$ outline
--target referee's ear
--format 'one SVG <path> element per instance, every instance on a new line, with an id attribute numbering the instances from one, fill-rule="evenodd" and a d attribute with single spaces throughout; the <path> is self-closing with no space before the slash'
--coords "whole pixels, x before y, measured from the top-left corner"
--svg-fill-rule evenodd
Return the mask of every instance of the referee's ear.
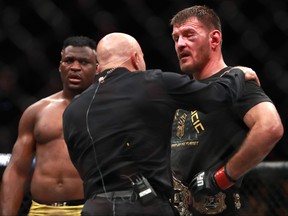
<path id="1" fill-rule="evenodd" d="M 135 50 L 131 56 L 131 63 L 134 69 L 136 70 L 140 70 L 140 64 L 139 66 L 140 58 L 137 52 Z"/>
<path id="2" fill-rule="evenodd" d="M 96 75 L 100 73 L 101 72 L 99 63 L 96 63 Z"/>

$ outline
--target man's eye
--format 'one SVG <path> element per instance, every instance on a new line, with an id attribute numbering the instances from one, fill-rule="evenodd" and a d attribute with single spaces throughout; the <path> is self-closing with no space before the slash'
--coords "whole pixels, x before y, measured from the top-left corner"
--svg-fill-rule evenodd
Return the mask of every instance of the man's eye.
<path id="1" fill-rule="evenodd" d="M 179 40 L 179 37 L 175 37 L 174 35 L 173 39 L 175 43 L 176 42 Z"/>
<path id="2" fill-rule="evenodd" d="M 67 59 L 63 61 L 63 63 L 68 64 L 74 63 L 73 62 L 73 60 L 71 59 Z"/>
<path id="3" fill-rule="evenodd" d="M 81 63 L 79 64 L 83 65 L 87 65 L 89 62 L 84 60 L 79 62 Z"/>
<path id="4" fill-rule="evenodd" d="M 187 37 L 188 38 L 194 37 L 196 35 L 194 34 L 188 34 Z"/>

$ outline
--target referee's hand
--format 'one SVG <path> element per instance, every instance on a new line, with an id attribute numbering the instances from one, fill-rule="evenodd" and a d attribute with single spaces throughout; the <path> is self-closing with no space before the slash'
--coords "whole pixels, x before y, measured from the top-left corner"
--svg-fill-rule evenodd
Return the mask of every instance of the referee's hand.
<path id="1" fill-rule="evenodd" d="M 253 80 L 260 86 L 261 86 L 260 81 L 256 73 L 253 69 L 247 67 L 241 66 L 237 66 L 233 68 L 237 68 L 241 70 L 245 73 L 245 80 Z"/>

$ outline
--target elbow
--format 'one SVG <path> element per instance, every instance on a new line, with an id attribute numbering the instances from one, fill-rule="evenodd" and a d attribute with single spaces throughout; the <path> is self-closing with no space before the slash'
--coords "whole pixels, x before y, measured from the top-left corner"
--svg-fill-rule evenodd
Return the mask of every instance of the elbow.
<path id="1" fill-rule="evenodd" d="M 283 137 L 284 133 L 284 128 L 281 121 L 278 121 L 274 122 L 274 124 L 271 124 L 267 129 L 266 127 L 266 132 L 264 133 L 269 134 L 269 135 L 271 142 L 270 142 L 273 146 Z"/>
<path id="2" fill-rule="evenodd" d="M 283 137 L 284 133 L 284 128 L 281 122 L 280 121 L 274 129 L 273 127 L 273 131 L 274 135 L 276 141 L 277 139 L 277 142 Z"/>

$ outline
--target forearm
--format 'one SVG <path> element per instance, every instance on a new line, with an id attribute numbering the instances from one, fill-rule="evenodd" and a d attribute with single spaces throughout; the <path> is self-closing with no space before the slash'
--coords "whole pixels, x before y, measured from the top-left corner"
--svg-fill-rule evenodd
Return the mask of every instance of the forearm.
<path id="1" fill-rule="evenodd" d="M 2 179 L 0 198 L 1 196 L 0 211 L 0 215 L 2 216 L 6 216 L 17 215 L 24 196 L 25 188 L 26 183 L 25 178 L 21 177 L 12 173 L 5 172 Z"/>
<path id="2" fill-rule="evenodd" d="M 256 123 L 251 129 L 246 138 L 242 144 L 240 148 L 232 158 L 227 162 L 226 166 L 228 174 L 234 179 L 237 180 L 263 161 L 265 157 L 269 154 L 277 142 L 278 142 L 282 135 L 281 129 L 282 125 L 277 123 L 271 129 L 271 125 L 268 127 Z"/>
<path id="3" fill-rule="evenodd" d="M 204 194 L 208 195 L 215 194 L 220 191 L 224 191 L 234 185 L 238 179 L 239 179 L 253 168 L 263 160 L 275 145 L 278 140 L 276 135 L 276 131 L 272 132 L 267 131 L 265 127 L 261 127 L 261 124 L 254 124 L 240 148 L 228 161 L 228 162 L 218 169 L 216 172 L 212 170 L 205 170 L 201 172 L 196 174 L 190 183 L 189 187 L 192 192 L 193 196 L 197 196 L 199 200 Z"/>
<path id="4" fill-rule="evenodd" d="M 195 175 L 189 185 L 189 189 L 191 190 L 194 197 L 201 199 L 203 195 L 210 195 L 227 189 L 234 185 L 238 179 L 239 179 L 256 166 L 266 157 L 275 145 L 281 138 L 284 132 L 281 120 L 273 104 L 269 102 L 263 102 L 258 104 L 249 110 L 244 117 L 244 121 L 250 130 L 245 139 L 242 143 L 238 151 L 221 167 L 217 171 L 209 170 L 205 170 L 200 172 Z"/>

